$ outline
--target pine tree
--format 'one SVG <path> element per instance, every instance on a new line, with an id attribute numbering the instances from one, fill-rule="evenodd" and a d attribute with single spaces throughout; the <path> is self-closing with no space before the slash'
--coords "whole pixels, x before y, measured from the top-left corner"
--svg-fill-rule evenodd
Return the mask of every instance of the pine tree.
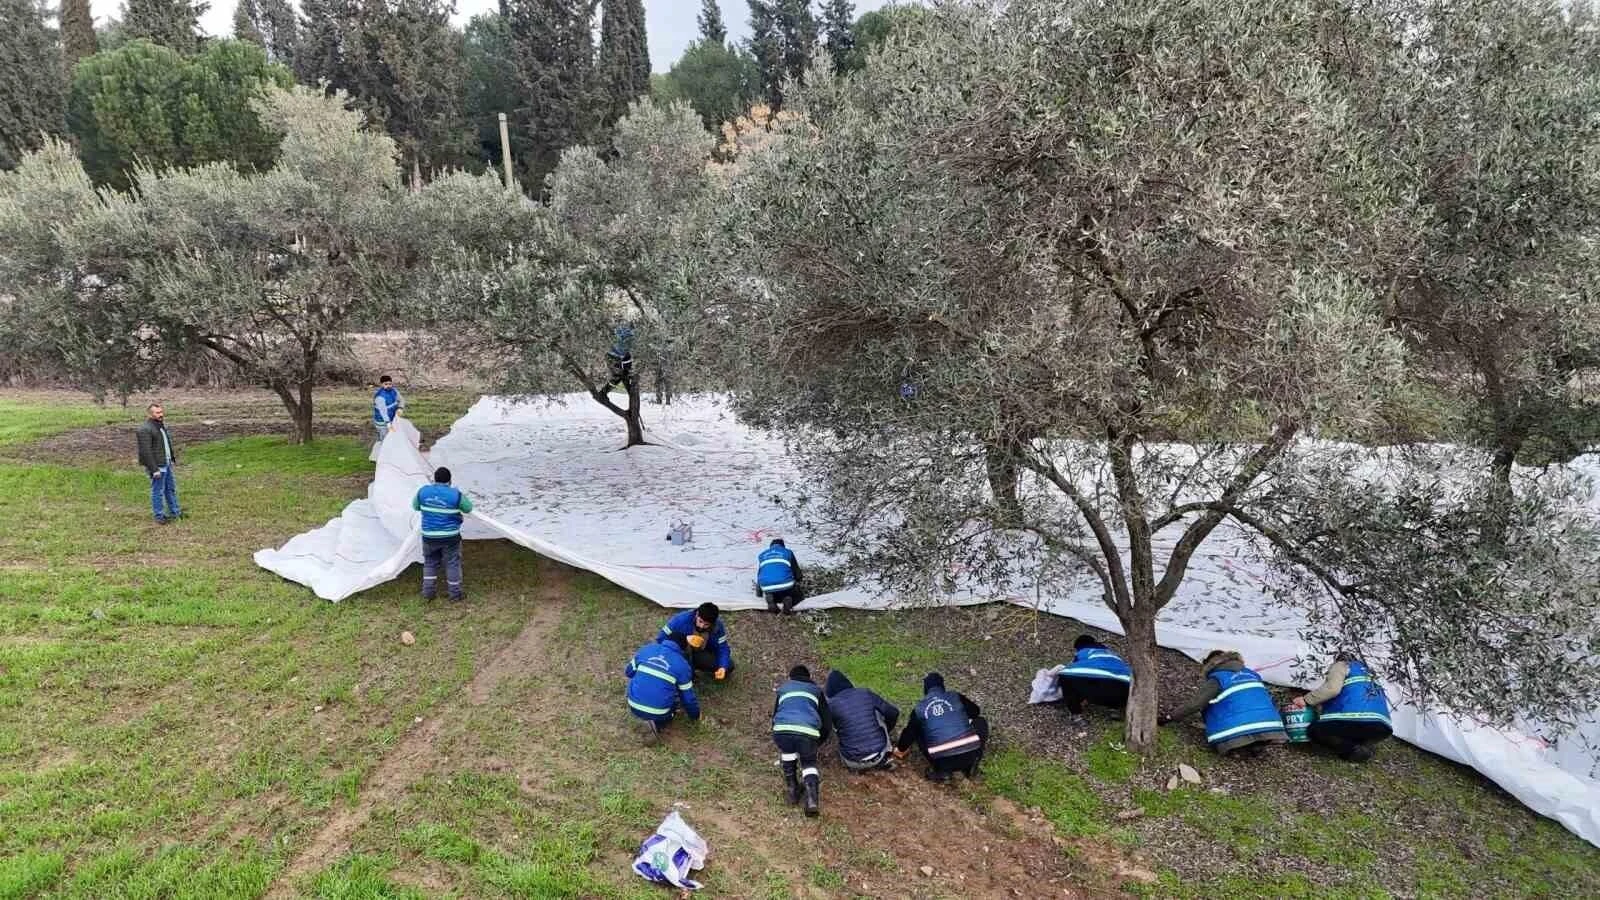
<path id="1" fill-rule="evenodd" d="M 596 119 L 591 112 L 591 79 L 594 73 L 591 0 L 505 0 L 513 58 L 517 73 L 517 107 L 513 112 L 513 152 L 524 186 L 542 193 L 544 176 L 554 169 L 562 149 L 585 142 Z"/>
<path id="2" fill-rule="evenodd" d="M 94 54 L 98 49 L 92 14 L 90 8 L 89 0 L 63 0 L 60 14 L 63 48 L 66 61 L 69 66 L 73 65 L 80 59 Z"/>
<path id="3" fill-rule="evenodd" d="M 599 87 L 606 110 L 602 121 L 607 127 L 627 113 L 628 107 L 637 97 L 648 94 L 650 89 L 650 72 L 644 11 L 642 0 L 604 0 L 599 55 Z"/>
<path id="4" fill-rule="evenodd" d="M 698 18 L 698 23 L 703 40 L 721 44 L 726 42 L 727 32 L 719 6 L 718 0 L 702 0 L 702 8 Z"/>
<path id="5" fill-rule="evenodd" d="M 126 0 L 122 24 L 129 39 L 146 39 L 184 54 L 193 53 L 198 47 L 198 23 L 200 16 L 209 9 L 210 3 L 187 0 Z"/>
<path id="6" fill-rule="evenodd" d="M 854 29 L 855 16 L 853 0 L 825 0 L 822 9 L 822 29 L 825 36 L 825 46 L 833 62 L 834 70 L 842 73 L 852 68 L 853 51 L 855 46 Z"/>
<path id="7" fill-rule="evenodd" d="M 450 27 L 449 17 L 454 5 L 444 0 L 367 0 L 360 14 L 358 39 L 361 55 L 351 62 L 356 73 L 354 93 L 374 121 L 382 121 L 402 152 L 407 170 L 415 178 L 425 171 L 459 164 L 472 146 L 465 116 L 465 66 L 462 34 Z"/>
<path id="8" fill-rule="evenodd" d="M 809 0 L 780 0 L 775 4 L 780 35 L 782 39 L 785 75 L 802 83 L 818 41 L 818 23 L 812 12 Z"/>
<path id="9" fill-rule="evenodd" d="M 0 112 L 0 169 L 12 169 L 28 151 L 39 148 L 46 134 L 58 134 L 63 131 L 65 101 L 61 51 L 55 32 L 45 24 L 44 11 L 31 0 L 0 0 Z"/>
<path id="10" fill-rule="evenodd" d="M 254 44 L 265 49 L 266 45 L 265 38 L 256 23 L 260 16 L 255 0 L 237 0 L 233 18 L 233 32 L 236 39 Z"/>

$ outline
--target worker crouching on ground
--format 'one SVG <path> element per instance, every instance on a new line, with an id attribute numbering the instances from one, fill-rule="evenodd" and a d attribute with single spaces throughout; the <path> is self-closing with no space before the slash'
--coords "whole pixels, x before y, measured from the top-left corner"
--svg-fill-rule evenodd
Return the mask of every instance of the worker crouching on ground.
<path id="1" fill-rule="evenodd" d="M 1068 711 L 1076 717 L 1082 716 L 1085 702 L 1122 711 L 1127 705 L 1132 676 L 1130 667 L 1121 657 L 1090 635 L 1080 635 L 1074 643 L 1075 658 L 1059 672 L 1057 678 Z"/>
<path id="2" fill-rule="evenodd" d="M 628 706 L 633 715 L 647 722 L 655 734 L 672 721 L 676 708 L 681 706 L 691 721 L 700 719 L 700 710 L 692 679 L 693 673 L 689 662 L 675 642 L 664 636 L 659 636 L 653 641 L 640 648 L 626 666 L 624 675 L 629 679 L 627 691 Z"/>
<path id="3" fill-rule="evenodd" d="M 1384 692 L 1365 663 L 1348 653 L 1338 653 L 1329 668 L 1322 685 L 1291 702 L 1291 708 L 1300 709 L 1310 706 L 1316 710 L 1316 718 L 1307 728 L 1307 736 L 1311 742 L 1331 749 L 1343 759 L 1355 762 L 1366 762 L 1374 756 L 1376 744 L 1392 735 L 1390 708 Z"/>
<path id="4" fill-rule="evenodd" d="M 413 509 L 421 512 L 421 528 L 424 562 L 422 597 L 427 600 L 435 598 L 440 568 L 444 569 L 449 600 L 456 601 L 464 599 L 461 551 L 461 530 L 464 514 L 472 512 L 473 504 L 469 498 L 450 484 L 452 474 L 448 468 L 440 467 L 434 472 L 434 482 L 419 489 L 413 500 Z"/>
<path id="5" fill-rule="evenodd" d="M 802 573 L 795 554 L 787 548 L 783 538 L 773 538 L 768 548 L 759 555 L 756 582 L 757 595 L 764 597 L 769 612 L 789 614 L 802 599 L 801 584 Z"/>
<path id="6" fill-rule="evenodd" d="M 899 719 L 899 709 L 871 690 L 855 687 L 842 671 L 832 670 L 826 681 L 826 698 L 838 736 L 838 751 L 844 765 L 853 772 L 893 768 L 891 735 Z"/>
<path id="7" fill-rule="evenodd" d="M 672 616 L 660 630 L 663 635 L 677 642 L 684 651 L 696 671 L 711 672 L 716 680 L 722 680 L 734 669 L 726 629 L 720 619 L 719 608 L 713 603 L 707 602 L 692 610 L 686 610 Z"/>
<path id="8" fill-rule="evenodd" d="M 897 759 L 903 759 L 913 744 L 918 746 L 930 762 L 927 778 L 936 782 L 945 782 L 956 772 L 963 772 L 970 778 L 976 778 L 989 733 L 988 724 L 977 704 L 959 692 L 947 690 L 942 675 L 932 671 L 923 679 L 924 695 L 914 708 L 909 721 L 899 736 L 894 754 Z"/>
<path id="9" fill-rule="evenodd" d="M 1256 756 L 1268 746 L 1287 742 L 1288 737 L 1283 720 L 1265 684 L 1256 672 L 1246 667 L 1238 652 L 1213 650 L 1202 663 L 1202 672 L 1206 679 L 1204 686 L 1171 715 L 1158 718 L 1158 725 L 1183 720 L 1203 710 L 1207 741 L 1219 755 Z"/>
<path id="10" fill-rule="evenodd" d="M 772 716 L 772 736 L 780 754 L 780 762 L 786 787 L 786 800 L 791 806 L 800 801 L 803 789 L 805 815 L 814 817 L 820 812 L 820 776 L 817 764 L 818 746 L 827 740 L 832 730 L 832 722 L 827 700 L 804 665 L 791 667 L 788 679 L 778 686 Z"/>

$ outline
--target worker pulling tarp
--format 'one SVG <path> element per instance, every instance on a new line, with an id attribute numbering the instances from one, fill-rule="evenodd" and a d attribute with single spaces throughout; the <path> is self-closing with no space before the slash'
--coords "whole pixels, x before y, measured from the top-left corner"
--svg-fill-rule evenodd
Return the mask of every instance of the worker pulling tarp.
<path id="1" fill-rule="evenodd" d="M 453 483 L 476 503 L 461 532 L 467 540 L 505 538 L 569 565 L 586 569 L 665 607 L 692 608 L 709 601 L 724 610 L 765 609 L 767 600 L 752 593 L 760 557 L 776 535 L 806 560 L 808 574 L 826 570 L 833 560 L 780 505 L 779 497 L 810 495 L 779 441 L 743 427 L 719 397 L 683 397 L 651 411 L 650 444 L 615 453 L 624 441 L 617 418 L 584 395 L 558 403 L 523 403 L 484 397 L 423 458 L 415 429 L 403 417 L 379 449 L 374 479 L 366 498 L 352 502 L 338 519 L 254 557 L 259 565 L 335 601 L 397 578 L 423 555 L 414 497 L 439 466 L 451 469 Z M 1221 526 L 1194 556 L 1187 576 L 1157 626 L 1157 642 L 1199 660 L 1218 647 L 1234 649 L 1269 683 L 1305 688 L 1296 670 L 1309 651 L 1298 636 L 1307 624 L 1300 611 L 1275 602 L 1244 537 Z M 1391 713 L 1394 736 L 1478 770 L 1529 806 L 1600 846 L 1599 721 L 1553 747 L 1532 734 L 1487 728 L 1455 715 L 1424 713 L 1396 697 Z M 1120 632 L 1095 583 L 1046 584 L 1024 596 L 950 598 L 955 604 L 1004 599 Z M 895 605 L 894 595 L 858 586 L 828 593 L 807 594 L 802 609 L 840 608 L 879 609 Z M 662 539 L 672 522 L 694 521 L 694 539 L 678 543 Z"/>

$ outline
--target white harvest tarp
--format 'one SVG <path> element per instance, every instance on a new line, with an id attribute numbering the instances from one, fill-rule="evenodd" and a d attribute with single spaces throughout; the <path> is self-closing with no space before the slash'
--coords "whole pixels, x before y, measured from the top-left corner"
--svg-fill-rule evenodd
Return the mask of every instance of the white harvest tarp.
<path id="1" fill-rule="evenodd" d="M 483 398 L 426 455 L 417 451 L 417 430 L 403 419 L 377 452 L 375 476 L 367 495 L 322 527 L 254 555 L 257 564 L 335 601 L 395 578 L 421 558 L 417 517 L 410 500 L 437 465 L 451 468 L 454 483 L 476 503 L 463 534 L 470 539 L 504 538 L 611 581 L 665 607 L 691 607 L 710 599 L 725 608 L 764 608 L 752 587 L 755 557 L 773 535 L 782 534 L 804 564 L 828 562 L 825 548 L 814 546 L 775 501 L 806 490 L 779 442 L 743 427 L 716 397 L 688 398 L 646 411 L 649 445 L 621 451 L 621 420 L 580 394 L 556 405 Z M 1176 599 L 1162 614 L 1159 643 L 1198 659 L 1214 648 L 1233 648 L 1272 683 L 1299 687 L 1295 665 L 1305 652 L 1302 615 L 1273 602 L 1242 539 L 1220 528 L 1197 554 Z M 1600 846 L 1600 782 L 1594 778 L 1600 722 L 1558 747 L 1519 732 L 1504 732 L 1396 703 L 1395 736 L 1482 772 L 1527 805 Z M 1120 625 L 1099 599 L 1098 583 L 1043 585 L 1029 596 L 1006 598 L 1116 632 Z M 857 588 L 807 598 L 806 607 L 887 608 L 894 596 Z M 672 525 L 692 522 L 693 542 L 682 546 L 667 540 Z M 466 562 L 467 590 L 472 580 L 470 553 Z"/>

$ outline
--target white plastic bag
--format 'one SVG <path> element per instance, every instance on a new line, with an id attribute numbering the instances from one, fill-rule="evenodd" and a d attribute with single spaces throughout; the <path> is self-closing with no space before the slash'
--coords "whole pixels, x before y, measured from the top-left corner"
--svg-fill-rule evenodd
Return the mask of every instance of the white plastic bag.
<path id="1" fill-rule="evenodd" d="M 650 881 L 689 890 L 698 890 L 702 885 L 689 877 L 692 872 L 703 867 L 709 852 L 708 844 L 682 819 L 677 810 L 669 813 L 655 832 L 643 842 L 633 865 L 634 871 Z"/>
<path id="2" fill-rule="evenodd" d="M 1056 676 L 1066 667 L 1059 665 L 1048 669 L 1038 670 L 1032 682 L 1029 700 L 1030 704 L 1048 703 L 1062 700 L 1062 693 Z"/>

